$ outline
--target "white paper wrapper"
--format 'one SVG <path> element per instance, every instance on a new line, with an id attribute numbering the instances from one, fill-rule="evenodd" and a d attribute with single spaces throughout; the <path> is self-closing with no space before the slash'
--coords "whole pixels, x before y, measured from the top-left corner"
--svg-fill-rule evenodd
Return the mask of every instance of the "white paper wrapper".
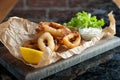
<path id="1" fill-rule="evenodd" d="M 83 41 L 82 45 L 79 46 L 72 49 L 67 50 L 65 51 L 57 52 L 53 52 L 49 49 L 51 48 L 46 47 L 45 50 L 44 54 L 43 54 L 42 58 L 39 63 L 40 64 L 35 65 L 26 63 L 23 59 L 20 52 L 19 47 L 23 45 L 23 43 L 27 40 L 33 39 L 34 38 L 36 33 L 35 30 L 38 26 L 39 25 L 33 22 L 31 22 L 25 19 L 17 17 L 12 17 L 7 21 L 1 24 L 0 27 L 0 40 L 7 48 L 10 52 L 10 54 L 17 58 L 18 59 L 22 60 L 27 65 L 29 65 L 35 68 L 42 67 L 46 66 L 57 61 L 61 59 L 66 59 L 73 56 L 74 55 L 78 54 L 80 55 L 82 51 L 91 46 L 95 45 L 96 41 L 97 42 L 104 37 L 111 37 L 115 35 L 116 31 L 115 24 L 115 20 L 112 14 L 112 12 L 108 14 L 109 20 L 110 18 L 110 24 L 108 28 L 107 26 L 104 30 L 103 28 L 102 34 L 93 38 L 89 41 Z"/>

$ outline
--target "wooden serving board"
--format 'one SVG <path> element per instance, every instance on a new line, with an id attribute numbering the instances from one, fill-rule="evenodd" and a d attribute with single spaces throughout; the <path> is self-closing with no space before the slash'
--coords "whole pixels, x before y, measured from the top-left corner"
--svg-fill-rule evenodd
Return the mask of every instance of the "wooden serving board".
<path id="1" fill-rule="evenodd" d="M 17 0 L 0 0 L 0 24 L 3 20 L 13 8 L 15 6 L 17 2 Z"/>
<path id="2" fill-rule="evenodd" d="M 93 46 L 88 48 L 81 53 L 81 54 L 73 56 L 72 57 L 65 60 L 61 60 L 55 63 L 45 67 L 41 68 L 36 68 L 36 69 L 26 65 L 21 61 L 13 57 L 5 47 L 0 47 L 0 64 L 2 65 L 16 77 L 20 80 L 39 80 L 43 78 L 47 77 L 58 72 L 68 68 L 82 62 L 94 57 L 103 53 L 116 47 L 120 46 L 120 38 L 119 38 L 115 36 L 111 38 L 107 38 L 103 39 Z"/>

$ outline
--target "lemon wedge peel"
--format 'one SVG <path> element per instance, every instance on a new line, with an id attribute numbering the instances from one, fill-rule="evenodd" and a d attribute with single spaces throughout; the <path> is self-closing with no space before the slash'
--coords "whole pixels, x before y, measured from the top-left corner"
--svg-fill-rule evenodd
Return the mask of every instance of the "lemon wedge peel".
<path id="1" fill-rule="evenodd" d="M 20 47 L 20 51 L 24 60 L 28 63 L 33 64 L 38 64 L 39 63 L 41 58 L 43 54 L 43 52 L 38 50 L 33 49 L 24 47 Z"/>

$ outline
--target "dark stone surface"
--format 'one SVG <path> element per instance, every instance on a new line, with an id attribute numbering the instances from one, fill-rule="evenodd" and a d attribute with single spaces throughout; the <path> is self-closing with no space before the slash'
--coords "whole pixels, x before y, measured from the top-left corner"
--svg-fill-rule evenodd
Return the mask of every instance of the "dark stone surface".
<path id="1" fill-rule="evenodd" d="M 72 80 L 78 78 L 76 77 L 80 78 L 78 76 L 86 72 L 88 68 L 89 69 L 90 68 L 91 70 L 91 67 L 98 66 L 100 64 L 110 60 L 111 58 L 112 60 L 113 53 L 110 53 L 113 51 L 109 50 L 111 51 L 105 52 L 105 53 L 90 59 L 81 63 L 71 67 L 67 69 L 57 73 L 53 75 L 43 79 L 41 80 Z"/>
<path id="2" fill-rule="evenodd" d="M 95 62 L 92 63 L 90 61 L 90 60 L 84 63 L 80 64 L 77 65 L 65 70 L 53 75 L 48 77 L 42 80 L 120 80 L 120 59 L 119 57 L 120 53 L 119 49 L 120 51 L 120 47 L 118 47 L 116 48 L 111 50 L 110 52 L 112 52 L 111 56 L 110 53 L 105 54 L 110 56 L 106 56 L 106 58 L 104 54 L 104 58 L 102 55 L 100 55 L 95 58 L 91 59 L 91 60 Z M 0 80 L 17 80 L 14 76 L 9 73 L 5 68 L 0 65 Z M 102 59 L 98 59 L 101 57 L 103 57 Z M 85 64 L 86 63 L 87 64 L 88 64 L 88 65 L 85 65 Z M 90 63 L 92 64 L 90 64 L 87 63 Z M 98 64 L 101 63 L 103 64 Z"/>
<path id="3" fill-rule="evenodd" d="M 87 72 L 82 75 L 78 76 L 75 80 L 120 80 L 120 60 L 117 60 L 113 58 L 113 59 L 105 63 L 95 67 L 88 69 Z"/>
<path id="4" fill-rule="evenodd" d="M 0 66 L 0 80 L 18 80 L 9 72 L 1 65 Z"/>
<path id="5" fill-rule="evenodd" d="M 107 60 L 111 59 L 111 55 L 110 57 L 109 54 L 113 54 L 114 53 L 112 49 L 116 47 L 120 46 L 119 41 L 120 43 L 120 38 L 113 36 L 115 37 L 109 38 L 105 38 L 101 40 L 93 46 L 90 47 L 83 51 L 81 54 L 77 55 L 74 56 L 65 60 L 61 60 L 55 63 L 48 66 L 42 68 L 38 68 L 36 69 L 26 65 L 21 61 L 13 57 L 5 47 L 1 47 L 0 50 L 0 64 L 1 64 L 10 72 L 20 80 L 22 79 L 22 80 L 26 79 L 27 80 L 36 80 L 44 78 L 53 74 L 57 75 L 58 76 L 59 76 L 61 80 L 61 78 L 69 79 L 73 79 L 79 75 L 87 70 L 87 69 L 100 64 L 101 63 L 105 62 Z M 54 73 L 60 72 L 58 71 L 63 71 L 63 72 L 56 74 Z M 66 75 L 58 75 L 60 74 L 64 74 Z M 69 67 L 73 66 L 73 68 L 71 68 Z M 69 70 L 64 70 L 67 69 L 70 68 Z M 75 67 L 72 65 L 76 65 Z M 94 56 L 99 56 L 97 57 Z M 80 64 L 78 65 L 75 64 Z M 57 79 L 52 79 L 55 80 Z M 109 50 L 111 51 L 108 51 Z M 107 51 L 109 52 L 106 52 Z M 107 56 L 109 57 L 106 57 Z M 92 60 L 89 60 L 90 59 Z"/>

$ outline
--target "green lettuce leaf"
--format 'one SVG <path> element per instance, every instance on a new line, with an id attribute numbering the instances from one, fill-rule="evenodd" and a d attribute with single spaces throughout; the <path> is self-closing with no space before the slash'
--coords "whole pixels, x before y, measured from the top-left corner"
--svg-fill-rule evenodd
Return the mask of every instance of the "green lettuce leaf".
<path id="1" fill-rule="evenodd" d="M 100 27 L 104 26 L 105 22 L 104 23 L 104 19 L 102 19 L 98 20 L 96 16 L 92 16 L 91 14 L 84 11 L 82 12 L 78 12 L 75 17 L 74 17 L 68 22 L 63 24 L 66 26 L 70 27 L 74 28 L 72 27 L 77 28 L 90 28 L 88 27 L 97 28 L 102 28 Z"/>

